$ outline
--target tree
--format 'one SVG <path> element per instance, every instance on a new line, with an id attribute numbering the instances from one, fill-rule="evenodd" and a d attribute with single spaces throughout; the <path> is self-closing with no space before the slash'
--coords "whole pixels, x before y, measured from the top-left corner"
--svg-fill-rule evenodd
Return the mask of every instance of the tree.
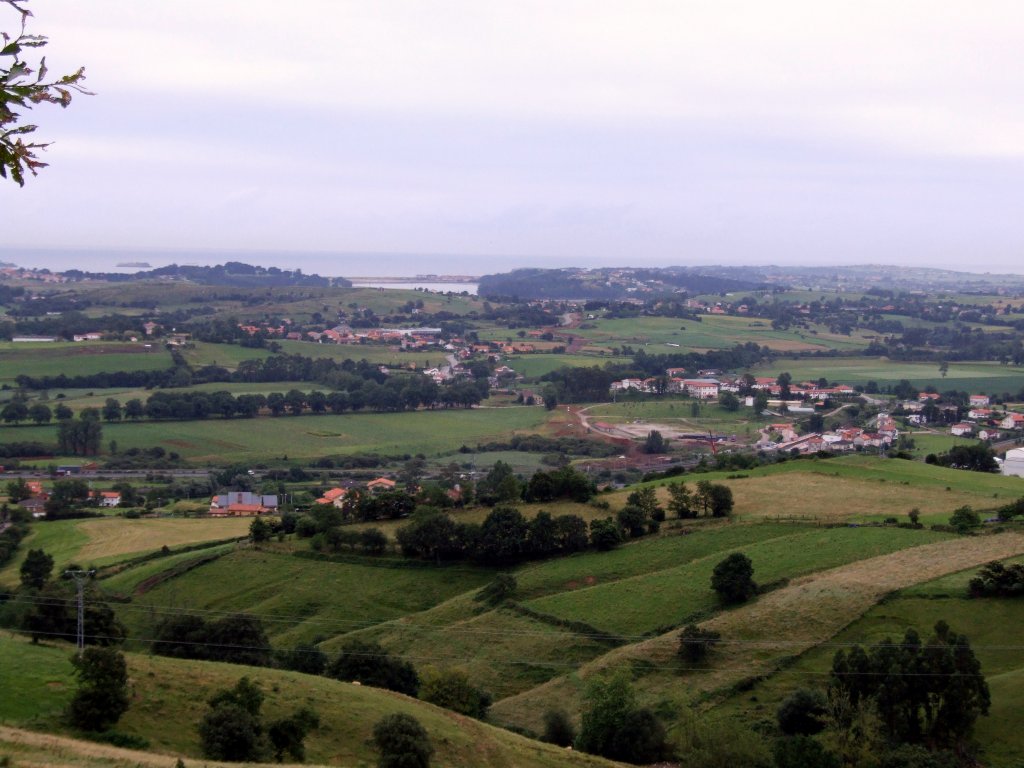
<path id="1" fill-rule="evenodd" d="M 981 525 L 981 520 L 979 515 L 968 506 L 963 506 L 956 509 L 951 516 L 948 524 L 955 529 L 958 533 L 965 534 Z"/>
<path id="2" fill-rule="evenodd" d="M 658 430 L 651 430 L 648 434 L 643 447 L 644 454 L 660 454 L 665 452 L 667 443 L 661 434 Z"/>
<path id="3" fill-rule="evenodd" d="M 581 727 L 575 746 L 580 750 L 627 762 L 650 763 L 662 758 L 665 751 L 665 731 L 655 716 L 648 710 L 637 707 L 634 694 L 626 674 L 621 671 L 610 677 L 593 679 L 588 685 L 584 695 L 584 707 Z"/>
<path id="4" fill-rule="evenodd" d="M 52 573 L 54 562 L 53 558 L 42 549 L 31 549 L 27 554 L 20 568 L 20 580 L 23 587 L 37 590 L 42 588 L 50 578 Z"/>
<path id="5" fill-rule="evenodd" d="M 39 169 L 48 165 L 37 158 L 37 152 L 47 148 L 49 143 L 25 142 L 23 138 L 35 131 L 37 126 L 33 124 L 19 124 L 23 117 L 22 112 L 40 103 L 58 104 L 64 108 L 71 103 L 73 92 L 90 95 L 82 84 L 85 78 L 84 66 L 75 72 L 50 81 L 45 80 L 47 73 L 44 56 L 36 67 L 23 58 L 24 49 L 44 47 L 48 42 L 45 36 L 26 33 L 28 18 L 33 14 L 24 7 L 28 0 L 3 0 L 3 3 L 20 15 L 20 31 L 14 34 L 2 33 L 4 46 L 0 50 L 0 60 L 6 60 L 0 67 L 0 178 L 9 178 L 20 186 L 24 185 L 26 170 L 35 176 Z"/>
<path id="6" fill-rule="evenodd" d="M 670 497 L 668 504 L 668 509 L 680 519 L 691 518 L 696 516 L 693 506 L 693 501 L 689 490 L 684 482 L 671 482 L 667 487 Z"/>
<path id="7" fill-rule="evenodd" d="M 108 422 L 116 422 L 122 420 L 122 410 L 120 402 L 114 398 L 107 398 L 102 411 L 103 419 Z"/>
<path id="8" fill-rule="evenodd" d="M 199 732 L 202 751 L 205 757 L 215 760 L 257 762 L 267 752 L 258 713 L 254 714 L 236 703 L 222 702 L 214 706 L 211 700 L 211 706 L 199 723 Z"/>
<path id="9" fill-rule="evenodd" d="M 26 404 L 20 400 L 13 400 L 4 407 L 0 412 L 0 417 L 6 423 L 12 423 L 17 424 L 29 417 L 29 410 Z"/>
<path id="10" fill-rule="evenodd" d="M 733 392 L 727 391 L 723 391 L 720 395 L 719 400 L 719 404 L 725 411 L 732 412 L 738 411 L 741 403 L 738 397 Z"/>
<path id="11" fill-rule="evenodd" d="M 622 531 L 617 523 L 609 517 L 602 519 L 594 519 L 589 523 L 591 544 L 600 551 L 608 551 L 618 546 L 622 543 L 623 539 Z"/>
<path id="12" fill-rule="evenodd" d="M 74 414 L 70 408 L 62 403 L 58 403 L 54 410 L 54 417 L 59 421 L 64 421 L 73 418 Z"/>
<path id="13" fill-rule="evenodd" d="M 679 636 L 679 643 L 678 654 L 681 660 L 691 665 L 703 662 L 713 648 L 720 640 L 720 633 L 710 630 L 702 629 L 691 623 L 685 627 Z"/>
<path id="14" fill-rule="evenodd" d="M 89 647 L 79 656 L 71 657 L 79 684 L 75 695 L 68 706 L 68 716 L 74 726 L 92 731 L 101 731 L 116 723 L 129 706 L 127 666 L 123 654 L 111 648 Z"/>
<path id="15" fill-rule="evenodd" d="M 835 754 L 827 750 L 819 743 L 813 739 L 806 736 L 795 736 L 777 740 L 773 748 L 773 755 L 775 768 L 840 768 L 841 762 Z"/>
<path id="16" fill-rule="evenodd" d="M 825 719 L 827 712 L 827 702 L 825 698 L 818 690 L 798 689 L 784 700 L 777 710 L 776 717 L 780 729 L 786 736 L 812 736 L 822 731 L 826 724 Z"/>
<path id="17" fill-rule="evenodd" d="M 271 526 L 263 517 L 256 516 L 250 525 L 249 531 L 249 535 L 254 544 L 259 544 L 270 540 L 272 533 Z"/>
<path id="18" fill-rule="evenodd" d="M 27 482 L 24 478 L 17 478 L 19 479 L 9 480 L 6 485 L 6 491 L 9 501 L 15 504 L 31 497 L 31 491 Z"/>
<path id="19" fill-rule="evenodd" d="M 434 751 L 426 731 L 415 717 L 405 714 L 394 714 L 385 717 L 375 724 L 373 730 L 373 741 L 379 753 L 378 768 L 429 768 L 431 757 Z"/>
<path id="20" fill-rule="evenodd" d="M 935 748 L 963 749 L 967 746 L 978 716 L 988 714 L 991 694 L 966 635 L 955 634 L 945 622 L 935 624 L 933 636 L 926 645 L 914 629 L 909 629 L 898 644 L 887 638 L 866 650 L 858 646 L 836 652 L 833 662 L 830 684 L 832 694 L 848 699 L 854 706 L 864 701 L 874 708 L 883 735 L 890 744 L 920 744 Z"/>
<path id="21" fill-rule="evenodd" d="M 546 711 L 543 716 L 544 728 L 542 741 L 564 747 L 571 746 L 576 738 L 576 731 L 568 714 L 563 709 L 552 709 Z"/>
<path id="22" fill-rule="evenodd" d="M 322 675 L 328 663 L 327 655 L 317 645 L 299 644 L 293 648 L 276 652 L 280 667 L 294 671 L 315 675 Z"/>
<path id="23" fill-rule="evenodd" d="M 73 515 L 78 507 L 86 503 L 90 497 L 90 490 L 88 485 L 84 480 L 74 479 L 70 480 L 59 480 L 54 483 L 51 493 L 45 504 L 47 518 L 52 520 Z"/>
<path id="24" fill-rule="evenodd" d="M 282 762 L 285 752 L 298 762 L 304 762 L 305 758 L 304 740 L 310 730 L 318 728 L 320 724 L 320 718 L 316 711 L 308 707 L 303 707 L 290 716 L 272 722 L 266 730 L 277 762 Z"/>
<path id="25" fill-rule="evenodd" d="M 391 690 L 415 697 L 418 693 L 420 681 L 415 669 L 411 664 L 389 654 L 378 643 L 353 640 L 346 643 L 338 656 L 327 667 L 326 674 L 333 678 L 344 681 L 356 681 L 362 684 Z"/>
<path id="26" fill-rule="evenodd" d="M 757 587 L 753 579 L 753 566 L 751 560 L 745 555 L 741 553 L 733 553 L 717 564 L 714 568 L 711 583 L 712 588 L 725 604 L 733 604 L 745 602 L 756 593 Z"/>
<path id="27" fill-rule="evenodd" d="M 465 715 L 479 719 L 484 719 L 492 701 L 491 694 L 472 684 L 467 674 L 459 670 L 439 670 L 428 667 L 423 673 L 419 694 L 420 699 Z"/>
<path id="28" fill-rule="evenodd" d="M 46 405 L 42 403 L 37 403 L 29 407 L 28 416 L 32 421 L 38 425 L 49 423 L 53 417 L 51 409 Z"/>
<path id="29" fill-rule="evenodd" d="M 702 480 L 697 482 L 697 488 L 694 498 L 694 506 L 700 509 L 704 515 L 709 515 L 715 517 L 726 517 L 731 513 L 734 503 L 731 489 L 726 485 L 712 483 L 706 480 Z"/>

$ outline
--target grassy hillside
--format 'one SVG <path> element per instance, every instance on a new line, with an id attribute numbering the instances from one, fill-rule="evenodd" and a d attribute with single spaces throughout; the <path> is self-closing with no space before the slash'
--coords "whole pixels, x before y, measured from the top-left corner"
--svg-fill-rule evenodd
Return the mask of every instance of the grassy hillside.
<path id="1" fill-rule="evenodd" d="M 494 577 L 491 570 L 473 568 L 385 567 L 370 561 L 365 565 L 322 561 L 257 550 L 239 550 L 162 584 L 116 609 L 135 638 L 151 637 L 154 624 L 184 608 L 215 616 L 240 610 L 260 615 L 275 646 L 288 647 L 299 642 L 309 642 L 341 635 L 384 621 L 425 610 L 456 595 L 480 587 Z M 127 583 L 128 573 L 117 577 Z"/>
<path id="2" fill-rule="evenodd" d="M 321 716 L 322 726 L 307 738 L 307 760 L 312 763 L 371 767 L 377 761 L 371 738 L 373 724 L 389 713 L 408 713 L 424 725 L 436 750 L 434 765 L 480 767 L 534 766 L 540 768 L 567 766 L 611 766 L 616 764 L 537 742 L 398 694 L 297 673 L 127 654 L 133 704 L 116 727 L 116 731 L 147 739 L 155 752 L 200 759 L 196 725 L 206 708 L 206 700 L 216 691 L 233 686 L 242 675 L 248 674 L 265 692 L 263 714 L 269 719 L 286 715 L 301 705 L 313 706 Z M 0 697 L 0 722 L 69 734 L 59 714 L 73 692 L 68 646 L 34 646 L 20 638 L 0 635 L 0 654 L 12 664 L 4 682 L 5 696 Z M 9 731 L 0 731 L 0 745 L 13 740 Z M 112 749 L 106 754 L 114 759 L 120 754 Z M 64 745 L 74 755 L 74 745 Z"/>
<path id="3" fill-rule="evenodd" d="M 717 614 L 700 625 L 721 633 L 724 642 L 711 659 L 697 670 L 685 671 L 677 660 L 678 634 L 677 630 L 610 651 L 587 665 L 535 688 L 496 703 L 492 711 L 498 720 L 536 728 L 540 714 L 552 705 L 578 710 L 580 693 L 585 678 L 621 666 L 631 669 L 641 699 L 665 714 L 669 722 L 689 707 L 729 700 L 737 707 L 759 705 L 765 698 L 755 693 L 756 701 L 751 701 L 750 687 L 763 678 L 791 681 L 774 700 L 779 701 L 789 690 L 823 671 L 820 664 L 830 660 L 834 649 L 825 642 L 844 632 L 840 637 L 856 637 L 860 643 L 865 633 L 850 622 L 868 611 L 891 592 L 968 568 L 974 568 L 990 560 L 1024 554 L 1024 534 L 949 539 L 809 575 L 740 607 Z M 1000 618 L 996 622 L 1012 633 L 1017 623 Z M 819 659 L 819 668 L 800 666 L 812 658 Z M 938 601 L 918 600 L 919 605 L 929 607 Z"/>
<path id="4" fill-rule="evenodd" d="M 16 584 L 21 563 L 29 549 L 43 549 L 54 558 L 56 570 L 72 562 L 85 566 L 97 566 L 119 561 L 129 556 L 155 551 L 164 546 L 171 548 L 206 541 L 213 541 L 246 535 L 251 521 L 243 518 L 196 519 L 172 518 L 146 519 L 131 520 L 121 517 L 112 517 L 37 522 L 32 525 L 30 535 L 21 545 L 15 558 L 0 571 L 0 585 Z"/>

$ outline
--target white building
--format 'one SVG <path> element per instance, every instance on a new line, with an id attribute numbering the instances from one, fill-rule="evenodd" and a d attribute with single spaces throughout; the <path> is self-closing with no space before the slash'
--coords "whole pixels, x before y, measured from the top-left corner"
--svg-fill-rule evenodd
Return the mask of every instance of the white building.
<path id="1" fill-rule="evenodd" d="M 1008 475 L 1024 477 L 1024 448 L 1016 448 L 1007 451 L 1003 462 L 1001 471 L 1003 475 Z"/>

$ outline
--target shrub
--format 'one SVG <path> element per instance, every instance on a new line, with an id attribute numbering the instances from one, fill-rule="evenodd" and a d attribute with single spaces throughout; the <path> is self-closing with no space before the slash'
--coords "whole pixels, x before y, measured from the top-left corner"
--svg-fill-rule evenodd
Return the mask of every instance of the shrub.
<path id="1" fill-rule="evenodd" d="M 377 768 L 429 768 L 431 757 L 434 751 L 426 731 L 414 717 L 404 714 L 394 714 L 385 717 L 376 723 L 373 730 L 373 741 L 380 754 Z"/>
<path id="2" fill-rule="evenodd" d="M 563 709 L 545 711 L 543 719 L 544 723 L 544 729 L 542 737 L 543 741 L 565 747 L 573 744 L 576 738 L 576 731 L 567 713 Z"/>
<path id="3" fill-rule="evenodd" d="M 788 736 L 802 735 L 807 736 L 814 735 L 822 731 L 825 727 L 826 703 L 825 697 L 819 692 L 800 688 L 784 700 L 777 711 L 777 721 L 781 731 Z"/>
<path id="4" fill-rule="evenodd" d="M 73 725 L 91 731 L 101 731 L 116 723 L 129 706 L 127 690 L 127 667 L 123 654 L 110 648 L 89 647 L 79 656 L 71 658 L 79 681 L 79 687 L 68 708 L 68 716 Z"/>
<path id="5" fill-rule="evenodd" d="M 695 624 L 690 624 L 679 634 L 679 642 L 678 655 L 685 663 L 694 664 L 703 661 L 720 639 L 720 633 L 699 628 Z"/>
<path id="6" fill-rule="evenodd" d="M 389 654 L 378 643 L 355 640 L 345 644 L 337 658 L 328 665 L 326 673 L 330 677 L 345 681 L 357 681 L 362 684 L 391 690 L 415 697 L 419 689 L 419 677 L 411 664 Z"/>
<path id="7" fill-rule="evenodd" d="M 465 673 L 458 670 L 444 670 L 428 669 L 424 673 L 419 692 L 419 699 L 480 720 L 485 718 L 492 701 L 491 694 L 473 685 Z"/>
<path id="8" fill-rule="evenodd" d="M 955 510 L 949 520 L 949 525 L 957 532 L 963 534 L 967 533 L 981 525 L 981 520 L 979 515 L 968 506 L 964 506 Z"/>
<path id="9" fill-rule="evenodd" d="M 757 592 L 757 586 L 753 579 L 753 566 L 751 560 L 745 555 L 741 553 L 733 553 L 717 564 L 714 569 L 711 581 L 711 586 L 725 604 L 733 604 L 745 602 Z"/>

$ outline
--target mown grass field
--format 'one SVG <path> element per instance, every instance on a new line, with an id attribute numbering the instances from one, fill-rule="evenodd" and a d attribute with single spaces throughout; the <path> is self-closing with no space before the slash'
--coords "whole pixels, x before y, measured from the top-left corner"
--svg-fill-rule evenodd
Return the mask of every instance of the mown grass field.
<path id="1" fill-rule="evenodd" d="M 817 326 L 811 329 L 774 330 L 769 321 L 753 318 L 719 315 L 705 315 L 700 322 L 679 318 L 645 317 L 618 319 L 598 319 L 591 322 L 597 327 L 592 329 L 573 329 L 572 334 L 588 340 L 591 344 L 608 347 L 648 345 L 655 347 L 646 351 L 665 353 L 727 348 L 752 341 L 779 351 L 807 351 L 836 349 L 843 350 L 865 348 L 869 342 L 864 333 L 857 332 L 849 336 L 831 333 L 824 327 Z"/>
<path id="2" fill-rule="evenodd" d="M 397 351 L 386 345 L 341 345 L 283 340 L 278 340 L 282 353 L 313 358 L 327 358 L 339 361 L 350 359 L 355 361 L 364 360 L 375 364 L 400 365 L 413 365 L 419 369 L 444 363 L 444 350 L 438 349 L 427 351 Z M 234 370 L 244 360 L 266 358 L 272 354 L 269 349 L 249 348 L 236 345 L 196 342 L 193 347 L 182 350 L 185 357 L 191 366 L 218 365 Z M 287 383 L 278 383 L 279 388 Z"/>
<path id="3" fill-rule="evenodd" d="M 543 408 L 510 407 L 441 410 L 400 413 L 349 413 L 341 415 L 307 415 L 292 417 L 171 422 L 148 422 L 103 424 L 103 441 L 116 440 L 120 449 L 162 446 L 195 463 L 254 462 L 284 457 L 301 460 L 336 454 L 371 453 L 398 455 L 423 453 L 429 456 L 449 453 L 460 445 L 506 439 L 515 431 L 533 432 L 548 418 Z M 52 443 L 55 439 L 55 426 L 0 428 L 0 442 L 33 441 Z"/>
<path id="4" fill-rule="evenodd" d="M 435 750 L 434 764 L 502 768 L 513 765 L 531 768 L 557 768 L 561 766 L 612 766 L 616 763 L 537 742 L 392 692 L 291 672 L 127 654 L 132 691 L 130 708 L 115 727 L 118 732 L 149 740 L 152 751 L 192 759 L 202 759 L 196 725 L 205 711 L 209 697 L 233 685 L 246 673 L 262 688 L 265 696 L 262 712 L 267 721 L 288 715 L 301 706 L 310 706 L 320 714 L 321 726 L 306 739 L 307 761 L 313 764 L 371 766 L 378 759 L 372 744 L 372 726 L 387 714 L 407 713 L 419 720 L 429 733 Z M 61 718 L 61 712 L 73 693 L 69 646 L 33 646 L 22 638 L 0 636 L 0 652 L 5 660 L 4 696 L 0 698 L 0 722 L 73 735 Z M 56 744 L 48 761 L 31 765 L 73 765 L 60 755 L 76 755 L 74 745 Z M 112 759 L 126 754 L 109 747 L 100 747 Z M 13 735 L 0 730 L 0 743 L 8 744 Z"/>
<path id="5" fill-rule="evenodd" d="M 930 385 L 936 387 L 940 392 L 953 389 L 978 394 L 1017 393 L 1024 384 L 1024 368 L 1002 365 L 996 362 L 951 362 L 946 377 L 941 376 L 937 364 L 891 361 L 886 358 L 868 357 L 854 358 L 804 359 L 795 360 L 777 359 L 773 363 L 752 368 L 749 372 L 756 376 L 774 376 L 788 371 L 796 382 L 824 377 L 829 380 L 853 385 L 876 381 L 880 386 L 893 385 L 906 378 L 921 390 Z"/>
<path id="6" fill-rule="evenodd" d="M 83 566 L 98 566 L 121 560 L 129 556 L 155 551 L 166 545 L 172 549 L 178 546 L 247 535 L 251 519 L 241 518 L 187 519 L 182 518 L 132 519 L 114 516 L 109 517 L 36 522 L 32 526 L 30 535 L 21 545 L 15 558 L 0 571 L 0 584 L 10 585 L 18 582 L 18 570 L 29 549 L 42 549 L 54 558 L 55 568 L 59 569 L 73 562 Z"/>
<path id="7" fill-rule="evenodd" d="M 911 508 L 920 508 L 923 523 L 944 523 L 955 508 L 967 505 L 979 511 L 993 510 L 1024 495 L 1024 483 L 1019 478 L 938 467 L 920 462 L 879 458 L 875 456 L 855 454 L 836 458 L 791 461 L 742 471 L 724 471 L 685 475 L 672 479 L 692 487 L 700 480 L 722 483 L 732 488 L 735 504 L 734 514 L 739 519 L 800 519 L 822 523 L 869 522 L 893 516 L 903 520 Z M 605 496 L 613 508 L 621 507 L 632 488 Z M 667 490 L 660 487 L 671 481 L 656 481 L 648 484 L 655 486 L 663 503 L 668 501 Z"/>
<path id="8" fill-rule="evenodd" d="M 606 363 L 621 364 L 629 364 L 630 358 L 605 354 L 533 354 L 508 356 L 503 362 L 520 374 L 529 378 L 539 377 L 563 367 L 603 367 Z"/>
<path id="9" fill-rule="evenodd" d="M 56 342 L 43 344 L 0 342 L 0 382 L 13 382 L 18 375 L 39 376 L 53 376 L 64 374 L 69 376 L 94 374 L 103 372 L 160 370 L 172 367 L 172 360 L 169 352 L 157 343 L 148 348 L 142 343 L 120 342 Z"/>

